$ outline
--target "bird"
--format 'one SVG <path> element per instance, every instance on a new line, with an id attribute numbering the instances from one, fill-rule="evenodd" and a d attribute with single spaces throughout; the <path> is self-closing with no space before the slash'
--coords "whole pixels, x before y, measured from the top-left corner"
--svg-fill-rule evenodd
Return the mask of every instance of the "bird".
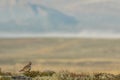
<path id="1" fill-rule="evenodd" d="M 33 62 L 29 62 L 27 65 L 22 68 L 19 72 L 30 72 L 32 63 Z"/>

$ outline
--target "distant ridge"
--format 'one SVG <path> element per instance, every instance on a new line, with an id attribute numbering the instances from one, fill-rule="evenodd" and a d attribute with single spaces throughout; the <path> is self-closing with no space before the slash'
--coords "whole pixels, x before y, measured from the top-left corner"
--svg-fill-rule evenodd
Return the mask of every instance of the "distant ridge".
<path id="1" fill-rule="evenodd" d="M 102 33 L 94 32 L 82 32 L 78 33 L 0 33 L 0 38 L 37 38 L 44 37 L 42 38 L 47 37 L 53 38 L 51 37 L 55 38 L 53 37 L 64 38 L 107 38 L 105 39 L 109 38 L 113 39 L 116 38 L 114 39 L 118 38 L 116 39 L 120 38 L 120 34 L 118 33 L 106 33 L 102 32 L 104 33 L 100 32 Z"/>
<path id="2" fill-rule="evenodd" d="M 76 28 L 77 28 L 78 21 L 75 17 L 71 16 L 68 15 L 55 9 L 46 7 L 46 6 L 40 4 L 38 5 L 39 4 L 34 4 L 29 1 L 28 1 L 23 5 L 13 5 L 12 7 L 6 6 L 4 10 L 0 14 L 2 14 L 3 20 L 1 18 L 0 21 L 3 21 L 1 22 L 0 23 L 0 33 L 1 31 L 10 32 L 19 32 L 23 33 L 24 32 L 29 33 L 33 33 L 50 32 L 56 32 L 54 31 L 61 32 L 68 32 L 73 31 L 73 25 L 75 29 Z M 20 3 L 16 0 L 16 4 Z"/>
<path id="3" fill-rule="evenodd" d="M 120 30 L 120 26 L 119 28 L 120 22 L 119 24 L 120 19 L 120 15 L 119 4 L 118 4 L 120 1 L 119 0 L 113 1 L 115 0 L 91 0 L 93 1 L 85 0 L 86 1 L 76 0 L 78 1 L 69 0 L 69 2 L 62 0 L 58 1 L 54 0 L 50 1 L 44 0 L 41 2 L 41 0 L 0 0 L 0 37 L 31 37 L 50 36 L 63 37 L 67 36 L 72 37 L 103 37 L 108 38 L 106 37 L 115 38 L 119 38 Z M 61 5 L 59 4 L 64 3 Z"/>

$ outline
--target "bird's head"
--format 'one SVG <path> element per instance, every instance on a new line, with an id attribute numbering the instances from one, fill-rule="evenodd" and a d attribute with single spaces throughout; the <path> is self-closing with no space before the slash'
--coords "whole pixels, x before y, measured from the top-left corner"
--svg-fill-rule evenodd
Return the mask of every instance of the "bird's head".
<path id="1" fill-rule="evenodd" d="M 29 64 L 32 65 L 32 62 L 30 60 Z"/>

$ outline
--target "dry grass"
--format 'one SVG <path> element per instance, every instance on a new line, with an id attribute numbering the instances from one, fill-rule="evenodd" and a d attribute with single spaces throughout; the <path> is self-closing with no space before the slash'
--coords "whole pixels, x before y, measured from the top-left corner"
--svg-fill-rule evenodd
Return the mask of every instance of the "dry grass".
<path id="1" fill-rule="evenodd" d="M 44 70 L 49 69 L 57 71 L 64 70 L 74 71 L 81 72 L 105 72 L 120 73 L 117 71 L 120 71 L 120 60 L 119 62 L 120 54 L 119 56 L 120 50 L 120 40 L 118 39 L 79 39 L 71 38 L 73 39 L 59 38 L 33 38 L 29 39 L 26 38 L 22 39 L 0 39 L 0 64 L 4 71 L 6 70 L 16 72 L 24 65 L 29 61 L 32 61 L 33 63 L 33 70 Z"/>

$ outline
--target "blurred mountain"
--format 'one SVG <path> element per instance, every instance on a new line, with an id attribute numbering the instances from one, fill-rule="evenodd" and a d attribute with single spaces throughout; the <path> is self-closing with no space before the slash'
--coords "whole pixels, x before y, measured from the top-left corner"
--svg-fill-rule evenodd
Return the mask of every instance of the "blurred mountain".
<path id="1" fill-rule="evenodd" d="M 9 0 L 14 2 L 13 3 L 11 2 L 7 2 L 9 3 L 8 5 L 6 0 L 6 5 L 4 5 L 4 9 L 2 9 L 4 10 L 0 9 L 1 12 L 0 15 L 2 18 L 0 20 L 0 32 L 17 32 L 32 33 L 55 32 L 65 32 L 69 31 L 67 32 L 73 31 L 73 27 L 74 29 L 75 27 L 78 23 L 77 19 L 75 17 L 71 16 L 70 16 L 55 9 L 50 8 L 43 5 L 38 4 L 34 4 L 30 2 L 30 0 L 23 1 L 21 4 L 20 0 Z"/>
<path id="2" fill-rule="evenodd" d="M 67 1 L 63 0 L 50 0 L 52 1 L 44 0 L 0 0 L 0 37 L 3 36 L 5 36 L 9 34 L 16 36 L 19 34 L 19 35 L 24 36 L 26 33 L 26 36 L 31 35 L 33 36 L 38 35 L 50 34 L 58 36 L 58 35 L 62 36 L 66 34 L 66 36 L 79 36 L 86 37 L 84 36 L 91 37 L 98 37 L 102 36 L 107 37 L 120 37 L 120 26 L 119 28 L 120 22 L 119 24 L 120 18 L 120 10 L 119 5 L 120 1 L 119 0 L 113 1 L 115 0 L 91 0 L 93 1 L 85 0 L 71 0 Z"/>

